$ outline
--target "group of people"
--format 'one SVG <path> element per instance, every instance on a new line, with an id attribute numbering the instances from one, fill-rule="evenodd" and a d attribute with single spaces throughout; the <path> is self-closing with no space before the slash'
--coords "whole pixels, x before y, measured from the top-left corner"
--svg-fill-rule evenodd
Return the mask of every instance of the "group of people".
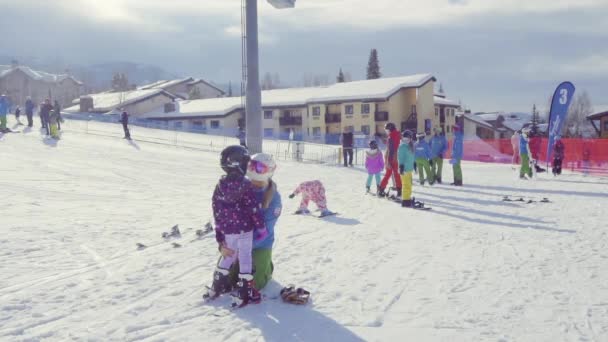
<path id="1" fill-rule="evenodd" d="M 528 127 L 526 127 L 514 133 L 511 139 L 513 150 L 512 164 L 516 164 L 520 161 L 520 179 L 530 179 L 533 175 L 533 169 L 537 172 L 545 172 L 546 170 L 541 167 L 537 163 L 541 146 L 541 142 L 540 135 Z M 562 174 L 562 164 L 565 153 L 565 147 L 561 139 L 561 136 L 557 135 L 554 139 L 552 150 L 553 159 L 552 164 L 552 172 L 554 176 Z"/>
<path id="2" fill-rule="evenodd" d="M 47 98 L 39 107 L 39 114 L 41 122 L 41 129 L 45 130 L 47 136 L 57 139 L 59 138 L 59 133 L 63 119 L 61 116 L 61 107 L 57 99 L 52 105 L 50 99 Z M 7 127 L 7 116 L 10 111 L 11 104 L 7 96 L 3 94 L 0 97 L 0 132 L 4 133 L 11 132 L 11 129 Z M 24 105 L 25 115 L 27 118 L 27 126 L 31 128 L 33 125 L 33 117 L 36 106 L 37 107 L 31 97 L 27 97 Z M 18 125 L 23 125 L 20 119 L 21 113 L 21 107 L 16 105 L 14 113 Z"/>
<path id="3" fill-rule="evenodd" d="M 366 152 L 366 159 L 365 164 L 368 174 L 366 189 L 370 193 L 373 179 L 375 178 L 377 195 L 383 197 L 388 195 L 387 187 L 392 178 L 394 188 L 397 193 L 397 197 L 401 197 L 403 207 L 413 207 L 412 192 L 413 173 L 417 171 L 421 185 L 429 184 L 442 183 L 442 176 L 443 160 L 448 148 L 448 142 L 442 129 L 438 127 L 434 128 L 434 136 L 429 132 L 422 132 L 415 135 L 410 129 L 399 133 L 394 124 L 389 122 L 385 126 L 385 130 L 388 135 L 385 154 L 380 151 L 377 141 L 373 140 L 369 144 L 369 148 Z M 454 140 L 452 146 L 452 157 L 449 163 L 453 166 L 454 181 L 451 185 L 462 186 L 462 172 L 460 163 L 463 155 L 463 133 L 458 123 L 454 128 Z M 386 172 L 381 180 L 382 171 Z"/>

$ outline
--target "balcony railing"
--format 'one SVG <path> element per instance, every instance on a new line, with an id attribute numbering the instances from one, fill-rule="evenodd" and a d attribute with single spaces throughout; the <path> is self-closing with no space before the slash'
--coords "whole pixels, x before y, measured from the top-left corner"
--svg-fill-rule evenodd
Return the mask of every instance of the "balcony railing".
<path id="1" fill-rule="evenodd" d="M 328 123 L 340 123 L 341 121 L 341 114 L 326 114 L 325 118 L 325 122 Z"/>
<path id="2" fill-rule="evenodd" d="M 296 125 L 294 126 L 302 125 L 302 117 L 280 117 L 279 120 L 279 124 L 283 126 L 289 126 Z"/>
<path id="3" fill-rule="evenodd" d="M 388 115 L 389 113 L 385 111 L 378 111 L 380 112 L 375 112 L 374 118 L 375 116 L 375 121 L 388 121 Z"/>

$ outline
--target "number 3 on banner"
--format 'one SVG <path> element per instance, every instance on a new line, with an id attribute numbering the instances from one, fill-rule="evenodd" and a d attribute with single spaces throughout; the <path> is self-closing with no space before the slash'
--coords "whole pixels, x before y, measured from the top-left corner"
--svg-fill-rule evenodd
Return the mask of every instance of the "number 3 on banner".
<path id="1" fill-rule="evenodd" d="M 563 105 L 565 105 L 567 102 L 568 90 L 566 89 L 561 89 L 560 92 L 560 96 L 559 103 Z"/>

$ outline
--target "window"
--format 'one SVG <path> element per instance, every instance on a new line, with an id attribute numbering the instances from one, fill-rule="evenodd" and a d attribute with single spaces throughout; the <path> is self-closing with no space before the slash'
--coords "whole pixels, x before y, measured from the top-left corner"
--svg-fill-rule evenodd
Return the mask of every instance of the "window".
<path id="1" fill-rule="evenodd" d="M 220 121 L 218 120 L 211 120 L 210 123 L 210 127 L 213 129 L 219 129 L 220 127 Z"/>
<path id="2" fill-rule="evenodd" d="M 178 121 L 174 122 L 174 128 L 176 129 L 180 129 L 184 126 L 183 125 L 182 121 Z"/>
<path id="3" fill-rule="evenodd" d="M 439 107 L 435 107 L 435 116 L 438 116 L 439 114 Z"/>
<path id="4" fill-rule="evenodd" d="M 366 103 L 364 103 L 363 105 L 362 103 L 361 110 L 362 114 L 369 114 L 370 112 L 370 104 Z"/>
<path id="5" fill-rule="evenodd" d="M 203 130 L 203 122 L 201 121 L 192 121 L 191 124 L 191 128 L 194 130 L 200 131 Z"/>
<path id="6" fill-rule="evenodd" d="M 345 113 L 348 115 L 352 115 L 354 111 L 353 109 L 353 105 L 346 105 L 345 108 Z"/>
<path id="7" fill-rule="evenodd" d="M 320 108 L 319 106 L 315 106 L 314 108 L 313 106 L 313 116 L 320 116 Z"/>
<path id="8" fill-rule="evenodd" d="M 412 105 L 411 108 L 411 113 L 417 113 L 416 109 L 416 105 Z"/>
<path id="9" fill-rule="evenodd" d="M 608 121 L 604 121 L 604 130 L 608 131 Z"/>
<path id="10" fill-rule="evenodd" d="M 362 125 L 361 128 L 361 132 L 366 135 L 369 135 L 370 133 L 370 126 L 368 125 Z"/>
<path id="11" fill-rule="evenodd" d="M 272 119 L 273 117 L 273 111 L 271 110 L 265 110 L 264 113 L 264 119 Z"/>
<path id="12" fill-rule="evenodd" d="M 313 127 L 313 136 L 320 136 L 321 134 L 321 132 L 320 127 Z"/>
<path id="13" fill-rule="evenodd" d="M 274 132 L 273 128 L 264 128 L 264 137 L 272 137 L 274 136 Z"/>
<path id="14" fill-rule="evenodd" d="M 347 128 L 349 132 L 354 132 L 354 126 L 346 126 L 346 128 Z"/>

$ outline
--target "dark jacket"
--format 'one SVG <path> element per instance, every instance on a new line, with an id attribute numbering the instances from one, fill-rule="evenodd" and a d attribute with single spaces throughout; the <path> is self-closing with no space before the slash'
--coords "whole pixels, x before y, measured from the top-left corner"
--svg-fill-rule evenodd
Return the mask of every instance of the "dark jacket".
<path id="1" fill-rule="evenodd" d="M 354 144 L 354 137 L 352 132 L 347 132 L 349 133 L 342 133 L 342 137 L 341 138 L 342 142 L 342 146 L 346 148 L 352 148 Z"/>
<path id="2" fill-rule="evenodd" d="M 563 159 L 564 157 L 565 148 L 563 143 L 561 140 L 557 140 L 554 145 L 554 149 L 553 154 L 554 152 L 554 158 Z"/>
<path id="3" fill-rule="evenodd" d="M 43 117 L 48 118 L 53 108 L 54 107 L 50 104 L 47 104 L 45 103 L 41 105 L 40 110 L 40 115 Z"/>
<path id="4" fill-rule="evenodd" d="M 121 115 L 121 118 L 119 122 L 120 122 L 124 125 L 122 126 L 126 126 L 128 125 L 129 117 L 127 113 L 125 112 L 124 111 Z"/>
<path id="5" fill-rule="evenodd" d="M 34 110 L 35 106 L 34 102 L 30 99 L 28 99 L 25 104 L 25 114 L 28 115 L 33 115 Z"/>
<path id="6" fill-rule="evenodd" d="M 212 199 L 212 204 L 216 228 L 216 240 L 220 243 L 224 242 L 226 234 L 236 234 L 250 232 L 254 230 L 263 230 L 265 226 L 263 212 L 260 199 L 256 195 L 254 187 L 250 181 L 243 176 L 223 176 L 216 187 Z"/>

